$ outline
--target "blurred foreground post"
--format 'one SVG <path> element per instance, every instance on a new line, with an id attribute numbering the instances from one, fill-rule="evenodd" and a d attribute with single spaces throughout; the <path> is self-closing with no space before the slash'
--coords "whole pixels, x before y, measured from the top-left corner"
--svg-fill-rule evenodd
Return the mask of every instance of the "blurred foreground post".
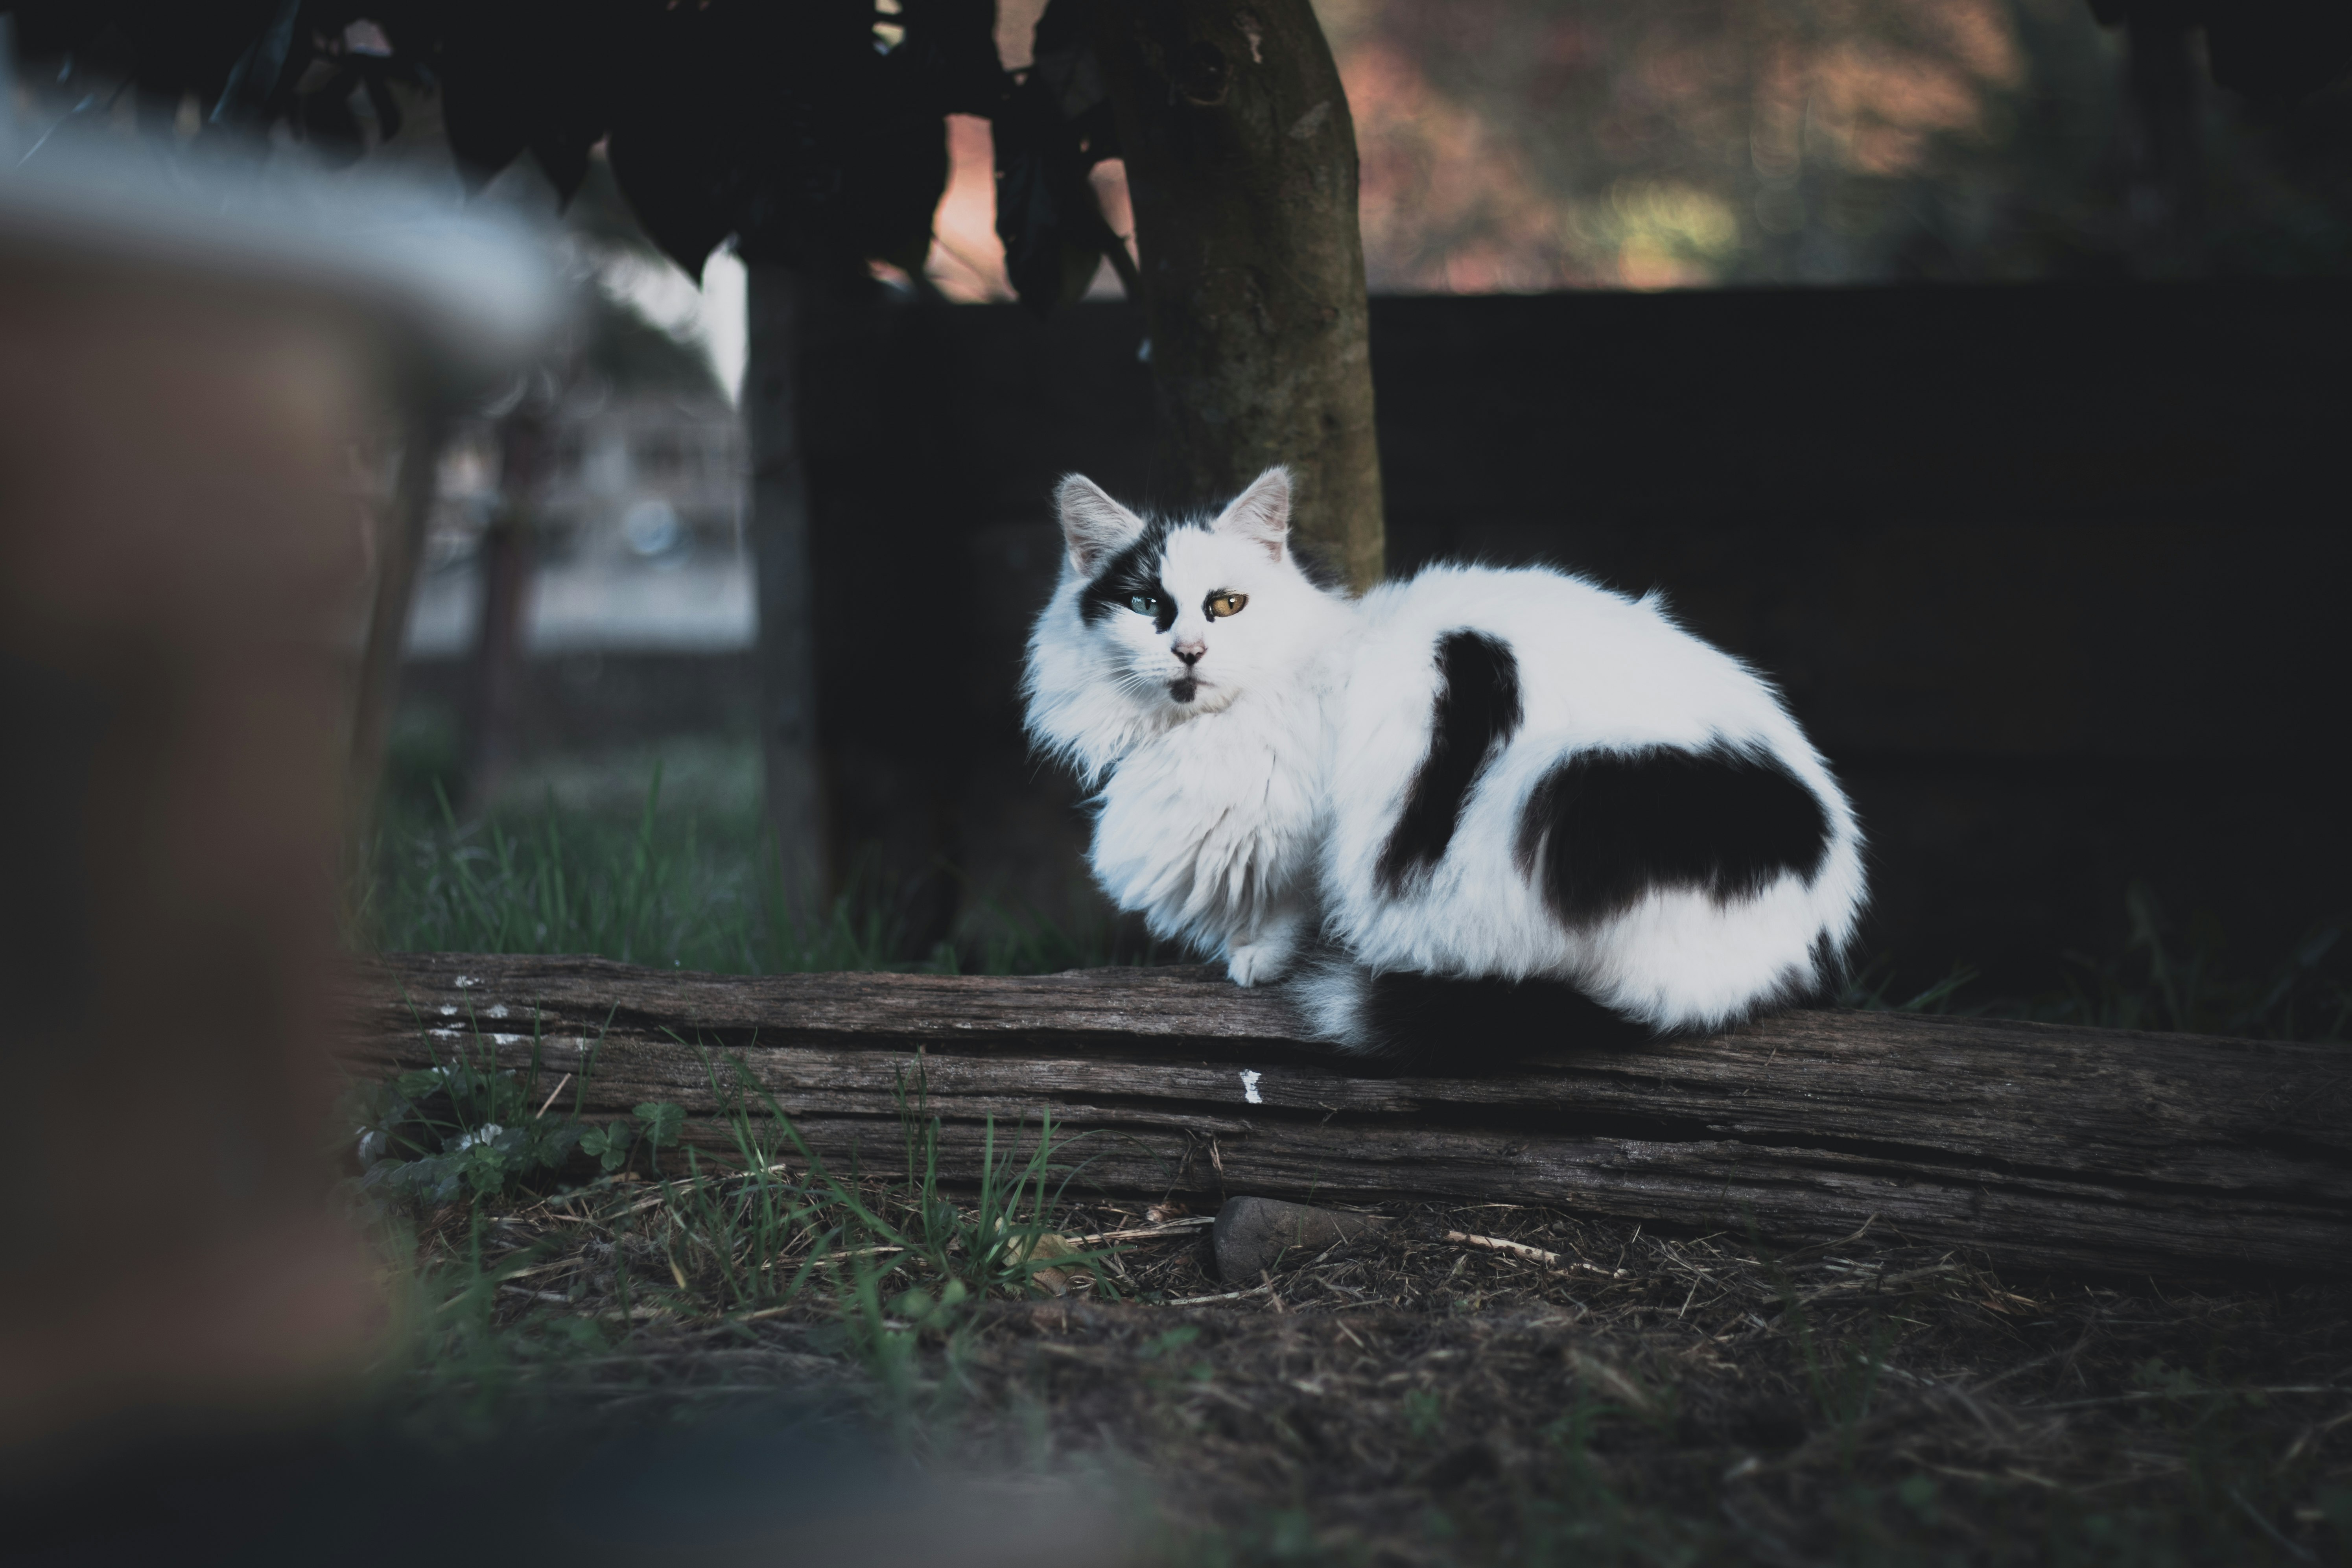
<path id="1" fill-rule="evenodd" d="M 12 1231 L 0 1258 L 0 1475 L 12 1484 L 173 1418 L 208 1430 L 290 1418 L 352 1384 L 388 1327 L 377 1262 L 333 1197 L 333 1026 L 352 746 L 380 749 L 382 712 L 352 713 L 352 661 L 370 584 L 367 521 L 352 488 L 352 457 L 394 403 L 435 410 L 529 351 L 551 324 L 544 264 L 514 237 L 387 184 L 331 195 L 291 175 L 229 165 L 168 169 L 101 142 L 0 172 L 0 1053 L 14 1122 L 0 1154 Z M 408 500 L 429 492 L 430 416 L 411 426 Z M 415 518 L 403 516 L 380 569 L 414 574 Z"/>
<path id="2" fill-rule="evenodd" d="M 380 1318 L 368 1256 L 331 1207 L 320 1147 L 337 1080 L 325 1057 L 344 803 L 347 626 L 362 593 L 365 558 L 341 464 L 361 434 L 371 366 L 334 315 L 216 279 L 174 279 L 0 247 L 0 462 L 10 500 L 0 519 L 0 718 L 10 744 L 0 779 L 0 1046 L 15 1118 L 0 1168 L 14 1215 L 0 1282 L 0 1450 L 133 1407 L 277 1401 L 320 1376 L 353 1371 Z"/>
<path id="3" fill-rule="evenodd" d="M 1332 56 L 1307 0 L 1142 0 L 1097 8 L 1096 45 L 1112 89 L 1134 212 L 1160 424 L 1155 473 L 1166 499 L 1191 506 L 1228 499 L 1272 463 L 1291 464 L 1298 481 L 1295 530 L 1360 591 L 1383 574 L 1384 532 L 1358 203 L 1358 160 L 1351 116 Z"/>

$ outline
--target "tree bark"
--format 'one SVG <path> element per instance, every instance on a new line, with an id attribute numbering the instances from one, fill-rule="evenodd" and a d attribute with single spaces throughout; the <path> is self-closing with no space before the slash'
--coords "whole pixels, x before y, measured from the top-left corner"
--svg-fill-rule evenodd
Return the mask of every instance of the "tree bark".
<path id="1" fill-rule="evenodd" d="M 1142 0 L 1097 6 L 1094 40 L 1110 86 L 1133 205 L 1160 418 L 1155 479 L 1160 502 L 1189 507 L 1228 500 L 1270 464 L 1289 464 L 1296 476 L 1295 537 L 1328 560 L 1360 591 L 1382 575 L 1384 542 L 1352 121 L 1334 60 L 1307 0 Z"/>
<path id="2" fill-rule="evenodd" d="M 470 811 L 481 811 L 490 805 L 514 761 L 522 677 L 524 622 L 536 560 L 537 515 L 548 463 L 554 395 L 537 397 L 538 387 L 528 385 L 522 402 L 499 422 L 500 473 L 499 508 L 483 531 L 480 546 L 481 611 L 469 676 L 465 733 L 465 791 Z"/>
<path id="3" fill-rule="evenodd" d="M 813 285 L 792 268 L 756 262 L 748 267 L 748 340 L 742 411 L 752 463 L 751 527 L 757 585 L 758 640 L 766 817 L 777 854 L 788 910 L 796 921 L 810 919 L 827 895 L 826 816 L 818 749 L 813 547 L 807 456 L 801 428 L 800 386 L 814 297 Z"/>
<path id="4" fill-rule="evenodd" d="M 437 395 L 415 394 L 406 412 L 403 447 L 390 501 L 374 527 L 374 578 L 369 622 L 353 697 L 350 798 L 357 844 L 370 843 L 387 752 L 392 717 L 398 702 L 400 658 L 437 489 L 440 460 L 448 431 L 447 412 Z"/>
<path id="5" fill-rule="evenodd" d="M 2067 1028 L 2030 1023 L 1874 1013 L 1795 1011 L 1724 1034 L 1626 1049 L 1530 1051 L 1506 1072 L 1469 1079 L 1364 1075 L 1309 1041 L 1279 988 L 1240 991 L 1203 970 L 1093 970 L 1036 978 L 851 974 L 745 979 L 659 972 L 579 958 L 394 955 L 362 975 L 346 1062 L 373 1076 L 478 1051 L 555 1080 L 585 1068 L 588 1114 L 614 1116 L 644 1100 L 676 1100 L 701 1118 L 721 1108 L 710 1076 L 736 1059 L 824 1158 L 890 1171 L 903 1157 L 897 1094 L 919 1081 L 941 1125 L 940 1160 L 950 1180 L 976 1181 L 987 1118 L 1003 1148 L 1049 1110 L 1079 1191 L 1205 1199 L 1245 1194 L 1309 1200 L 1454 1199 L 1561 1205 L 1580 1212 L 1800 1242 L 1839 1239 L 1869 1220 L 1920 1244 L 1977 1249 L 2007 1267 L 2091 1273 L 2352 1275 L 2352 1080 L 2342 1047 Z M 693 1134 L 707 1149 L 729 1146 L 725 1129 L 707 1121 Z"/>

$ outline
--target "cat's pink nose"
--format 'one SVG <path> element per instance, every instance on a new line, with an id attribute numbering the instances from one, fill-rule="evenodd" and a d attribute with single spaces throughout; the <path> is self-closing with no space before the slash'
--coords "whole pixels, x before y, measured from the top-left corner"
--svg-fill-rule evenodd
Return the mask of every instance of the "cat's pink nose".
<path id="1" fill-rule="evenodd" d="M 1172 650 L 1178 658 L 1189 667 L 1196 663 L 1205 653 L 1205 643 L 1198 640 L 1189 640 L 1174 643 Z"/>

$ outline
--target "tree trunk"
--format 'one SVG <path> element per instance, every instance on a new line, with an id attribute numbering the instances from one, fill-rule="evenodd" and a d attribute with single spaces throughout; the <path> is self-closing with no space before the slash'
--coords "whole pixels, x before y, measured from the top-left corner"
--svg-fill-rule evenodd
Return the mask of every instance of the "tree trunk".
<path id="1" fill-rule="evenodd" d="M 522 677 L 524 621 L 535 561 L 536 514 L 548 464 L 552 397 L 541 404 L 529 388 L 522 402 L 499 422 L 500 468 L 499 509 L 483 532 L 480 547 L 481 612 L 471 668 L 466 717 L 465 787 L 470 811 L 488 807 L 514 761 Z"/>
<path id="2" fill-rule="evenodd" d="M 437 490 L 439 465 L 448 429 L 447 415 L 438 397 L 419 394 L 411 401 L 392 496 L 374 530 L 374 582 L 369 622 L 353 700 L 350 795 L 357 845 L 369 843 L 387 752 L 391 721 L 399 696 L 399 666 L 416 581 Z"/>
<path id="3" fill-rule="evenodd" d="M 1155 482 L 1162 504 L 1198 505 L 1228 500 L 1270 464 L 1290 464 L 1297 479 L 1296 534 L 1360 591 L 1382 575 L 1384 539 L 1352 121 L 1338 71 L 1308 0 L 1139 0 L 1097 6 L 1094 40 L 1112 90 L 1135 216 L 1160 419 Z"/>
<path id="4" fill-rule="evenodd" d="M 756 262 L 748 267 L 748 360 L 741 406 L 752 463 L 751 531 L 757 576 L 758 646 L 767 824 L 772 835 L 790 913 L 804 922 L 822 904 L 827 893 L 826 826 L 816 722 L 815 645 L 810 489 L 799 396 L 813 293 L 813 286 L 794 270 L 780 265 Z"/>
<path id="5" fill-rule="evenodd" d="M 1617 1049 L 1530 1051 L 1506 1072 L 1469 1079 L 1363 1076 L 1309 1041 L 1279 988 L 1240 990 L 1202 970 L 1095 970 L 1036 978 L 850 974 L 742 979 L 638 969 L 590 959 L 406 954 L 363 975 L 346 1062 L 374 1076 L 482 1049 L 547 1079 L 584 1072 L 587 1114 L 611 1118 L 645 1100 L 675 1100 L 705 1118 L 720 1108 L 711 1079 L 735 1058 L 824 1158 L 889 1172 L 903 1157 L 898 1095 L 916 1084 L 941 1122 L 940 1169 L 951 1182 L 976 1182 L 988 1117 L 1002 1147 L 1027 1143 L 1015 1126 L 1050 1110 L 1079 1189 L 1151 1197 L 1258 1194 L 1317 1201 L 1418 1198 L 1538 1203 L 1684 1227 L 1759 1231 L 1782 1241 L 1835 1240 L 1871 1220 L 1919 1244 L 1979 1249 L 2003 1266 L 2074 1273 L 2352 1275 L 2352 1089 L 2342 1048 L 1881 1013 L 1795 1011 L 1723 1035 Z M 723 1128 L 705 1122 L 693 1134 L 707 1149 L 731 1147 Z"/>

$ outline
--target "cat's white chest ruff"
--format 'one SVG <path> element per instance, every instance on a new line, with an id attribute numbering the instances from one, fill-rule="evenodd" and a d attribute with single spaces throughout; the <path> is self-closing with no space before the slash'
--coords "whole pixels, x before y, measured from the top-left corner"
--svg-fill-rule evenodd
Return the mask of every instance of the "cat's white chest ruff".
<path id="1" fill-rule="evenodd" d="M 1101 793 L 1090 863 L 1106 890 L 1123 908 L 1143 910 L 1155 932 L 1232 959 L 1236 949 L 1252 946 L 1287 907 L 1304 904 L 1302 879 L 1312 872 L 1320 805 L 1314 781 L 1312 712 L 1276 716 L 1258 712 L 1261 704 L 1245 701 L 1225 711 L 1192 720 L 1135 750 L 1119 763 Z M 1235 978 L 1246 984 L 1279 966 L 1276 953 L 1259 951 L 1244 959 Z"/>

